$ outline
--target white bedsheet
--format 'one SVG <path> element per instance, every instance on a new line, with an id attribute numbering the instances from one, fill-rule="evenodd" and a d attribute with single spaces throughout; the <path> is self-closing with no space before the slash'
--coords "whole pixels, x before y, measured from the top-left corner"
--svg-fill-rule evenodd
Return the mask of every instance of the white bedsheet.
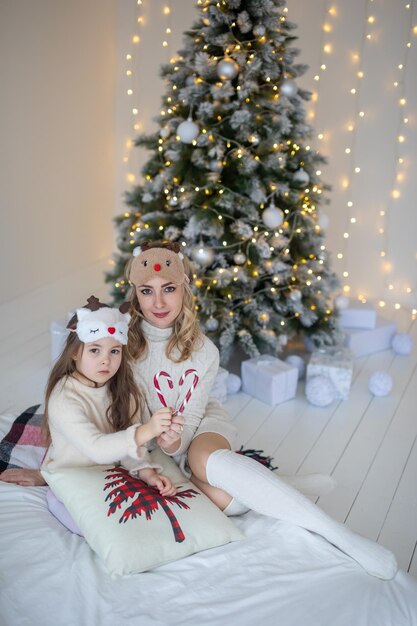
<path id="1" fill-rule="evenodd" d="M 321 538 L 301 529 L 251 512 L 234 520 L 246 533 L 245 540 L 203 552 L 145 573 L 114 579 L 107 574 L 102 564 L 83 539 L 70 533 L 51 516 L 46 505 L 44 487 L 28 488 L 0 483 L 0 626 L 162 626 L 175 625 L 188 626 L 255 626 L 404 626 L 417 625 L 417 581 L 404 572 L 399 572 L 394 580 L 387 582 L 369 576 L 355 563 Z"/>

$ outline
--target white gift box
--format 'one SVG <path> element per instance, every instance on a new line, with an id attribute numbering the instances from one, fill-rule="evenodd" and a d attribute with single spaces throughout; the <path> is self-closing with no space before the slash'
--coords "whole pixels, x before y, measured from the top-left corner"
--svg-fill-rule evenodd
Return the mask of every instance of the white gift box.
<path id="1" fill-rule="evenodd" d="M 212 389 L 210 393 L 210 397 L 215 398 L 221 403 L 225 403 L 227 399 L 227 384 L 229 373 L 225 368 L 219 367 L 219 369 L 213 384 Z"/>
<path id="2" fill-rule="evenodd" d="M 261 356 L 243 361 L 241 365 L 242 389 L 244 392 L 270 405 L 275 405 L 291 399 L 295 398 L 298 378 L 298 368 L 288 364 L 275 357 L 267 355 L 261 355 Z"/>
<path id="3" fill-rule="evenodd" d="M 370 329 L 375 328 L 376 324 L 377 316 L 376 310 L 368 306 L 361 304 L 360 302 L 351 304 L 347 309 L 342 309 L 339 313 L 339 321 L 342 328 L 357 328 Z"/>
<path id="4" fill-rule="evenodd" d="M 388 321 L 377 315 L 376 326 L 372 329 L 360 329 L 354 328 L 344 329 L 345 337 L 345 345 L 350 348 L 356 358 L 391 348 L 392 339 L 397 330 L 397 323 Z"/>
<path id="5" fill-rule="evenodd" d="M 308 380 L 314 376 L 326 376 L 332 381 L 337 392 L 339 398 L 347 398 L 350 390 L 353 371 L 353 362 L 352 353 L 349 349 L 341 347 L 330 347 L 314 351 L 307 366 L 306 380 Z"/>
<path id="6" fill-rule="evenodd" d="M 64 347 L 69 331 L 66 327 L 65 323 L 58 321 L 52 321 L 50 325 L 51 345 L 51 361 L 54 362 L 60 355 Z"/>

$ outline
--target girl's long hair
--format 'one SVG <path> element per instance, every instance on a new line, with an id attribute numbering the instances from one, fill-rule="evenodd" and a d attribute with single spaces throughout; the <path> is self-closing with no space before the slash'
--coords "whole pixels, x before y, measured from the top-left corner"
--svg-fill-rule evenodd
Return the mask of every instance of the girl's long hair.
<path id="1" fill-rule="evenodd" d="M 185 281 L 181 286 L 183 290 L 183 298 L 182 309 L 174 323 L 173 331 L 166 347 L 166 356 L 172 361 L 177 363 L 185 361 L 190 358 L 193 352 L 202 346 L 204 337 L 199 324 L 195 307 L 193 294 L 190 285 L 193 278 L 192 266 L 188 258 L 184 256 L 183 262 L 186 275 L 190 278 L 190 283 Z M 140 308 L 135 286 L 133 284 L 130 295 L 131 309 L 131 318 L 129 329 L 128 351 L 132 359 L 136 360 L 145 358 L 147 351 L 147 341 L 140 324 L 144 318 Z M 170 247 L 170 245 L 162 242 L 147 244 L 147 249 L 154 247 Z M 126 267 L 125 273 L 128 281 L 130 274 L 130 268 L 134 258 L 131 258 Z"/>
<path id="2" fill-rule="evenodd" d="M 143 411 L 145 404 L 143 396 L 135 382 L 129 359 L 129 355 L 126 346 L 122 346 L 122 355 L 120 367 L 108 383 L 111 401 L 106 413 L 107 419 L 114 432 L 122 431 L 131 425 L 136 414 Z M 51 370 L 46 387 L 45 398 L 45 407 L 43 427 L 47 442 L 50 442 L 50 436 L 48 406 L 51 394 L 60 381 L 69 377 L 75 372 L 76 368 L 74 357 L 82 354 L 85 344 L 80 340 L 75 332 L 69 332 L 64 349 Z"/>

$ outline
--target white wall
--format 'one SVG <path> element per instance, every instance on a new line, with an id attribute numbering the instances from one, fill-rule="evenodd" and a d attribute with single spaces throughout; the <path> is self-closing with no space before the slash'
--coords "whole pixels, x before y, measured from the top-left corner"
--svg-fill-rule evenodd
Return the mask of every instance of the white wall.
<path id="1" fill-rule="evenodd" d="M 323 180 L 332 186 L 329 206 L 324 209 L 330 219 L 327 235 L 327 243 L 347 294 L 385 303 L 385 311 L 392 310 L 397 302 L 411 311 L 417 308 L 417 213 L 415 200 L 417 193 L 417 8 L 415 0 L 348 0 L 288 0 L 288 18 L 298 26 L 296 47 L 300 49 L 299 61 L 309 65 L 309 72 L 299 80 L 299 85 L 313 92 L 314 98 L 307 108 L 314 131 L 312 145 L 329 159 L 329 165 L 323 168 Z M 123 209 L 119 199 L 131 183 L 139 181 L 139 167 L 146 159 L 146 152 L 127 148 L 128 139 L 135 136 L 134 123 L 143 131 L 153 130 L 152 116 L 158 112 L 164 84 L 157 78 L 159 63 L 168 61 L 180 46 L 182 32 L 188 28 L 197 14 L 194 0 L 145 0 L 138 6 L 135 0 L 130 0 L 119 7 L 124 21 L 120 42 L 119 137 L 117 160 L 116 208 Z M 131 44 L 131 38 L 135 33 L 140 35 L 141 43 Z M 132 117 L 131 102 L 137 106 L 139 114 Z M 127 63 L 125 53 L 132 53 L 133 59 Z M 135 71 L 130 78 L 125 73 L 130 67 Z M 134 93 L 128 97 L 127 89 L 133 86 Z M 172 10 L 169 16 L 164 13 L 165 6 Z M 407 99 L 404 107 L 399 104 L 400 98 Z M 168 40 L 169 47 L 162 46 L 163 40 Z M 169 26 L 173 33 L 165 34 Z M 399 198 L 392 197 L 395 190 Z"/>
<path id="2" fill-rule="evenodd" d="M 117 0 L 0 0 L 0 74 L 1 78 L 0 123 L 1 148 L 0 153 L 0 304 L 10 303 L 50 284 L 63 284 L 79 271 L 103 261 L 111 253 L 114 180 L 116 42 L 117 34 Z M 79 287 L 84 297 L 86 286 Z"/>

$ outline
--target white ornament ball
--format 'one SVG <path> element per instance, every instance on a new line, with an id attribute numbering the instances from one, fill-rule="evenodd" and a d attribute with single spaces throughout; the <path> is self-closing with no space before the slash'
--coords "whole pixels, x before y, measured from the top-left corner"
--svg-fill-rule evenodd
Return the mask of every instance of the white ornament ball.
<path id="1" fill-rule="evenodd" d="M 208 266 L 213 262 L 214 256 L 213 250 L 207 247 L 200 245 L 195 248 L 192 252 L 192 257 L 195 262 L 201 265 Z"/>
<path id="2" fill-rule="evenodd" d="M 226 57 L 220 61 L 217 66 L 217 73 L 220 78 L 224 80 L 231 80 L 237 76 L 239 69 L 239 65 L 232 58 Z"/>
<path id="3" fill-rule="evenodd" d="M 396 333 L 392 339 L 391 346 L 394 352 L 399 355 L 406 356 L 411 354 L 413 347 L 413 341 L 412 337 L 408 334 L 404 333 Z"/>
<path id="4" fill-rule="evenodd" d="M 199 133 L 199 128 L 197 124 L 190 119 L 180 123 L 177 129 L 177 134 L 183 143 L 192 143 L 197 137 Z"/>
<path id="5" fill-rule="evenodd" d="M 328 377 L 319 375 L 311 377 L 307 380 L 305 388 L 305 394 L 310 404 L 320 407 L 325 407 L 331 404 L 336 399 L 336 390 L 332 381 Z"/>
<path id="6" fill-rule="evenodd" d="M 289 355 L 285 360 L 285 362 L 292 366 L 296 367 L 298 370 L 298 378 L 300 379 L 304 377 L 306 367 L 305 364 L 304 360 L 298 355 Z"/>
<path id="7" fill-rule="evenodd" d="M 368 383 L 368 388 L 371 393 L 375 396 L 381 397 L 389 394 L 392 388 L 393 383 L 392 378 L 387 372 L 383 371 L 375 371 L 370 377 Z"/>
<path id="8" fill-rule="evenodd" d="M 344 295 L 340 295 L 336 297 L 335 301 L 335 305 L 338 310 L 340 310 L 348 308 L 349 304 L 349 298 L 348 298 Z"/>
<path id="9" fill-rule="evenodd" d="M 195 77 L 192 75 L 191 75 L 187 77 L 186 81 L 185 81 L 187 86 L 190 86 L 194 84 L 195 82 Z"/>
<path id="10" fill-rule="evenodd" d="M 230 372 L 226 382 L 227 388 L 227 393 L 230 395 L 239 392 L 242 383 L 241 379 L 238 375 L 231 373 Z"/>
<path id="11" fill-rule="evenodd" d="M 208 331 L 215 331 L 218 329 L 219 325 L 219 324 L 218 320 L 213 317 L 211 317 L 206 321 L 205 326 Z"/>
<path id="12" fill-rule="evenodd" d="M 328 216 L 325 214 L 320 214 L 320 215 L 317 221 L 318 226 L 323 230 L 325 230 L 328 228 L 329 224 L 330 221 Z"/>
<path id="13" fill-rule="evenodd" d="M 308 173 L 302 168 L 300 168 L 293 176 L 293 180 L 296 182 L 304 185 L 308 183 L 310 179 Z"/>
<path id="14" fill-rule="evenodd" d="M 296 289 L 292 289 L 289 295 L 289 299 L 293 302 L 299 302 L 301 299 L 302 298 L 302 294 L 300 290 Z"/>
<path id="15" fill-rule="evenodd" d="M 262 216 L 263 221 L 267 227 L 272 229 L 276 228 L 280 226 L 284 220 L 284 215 L 282 210 L 277 208 L 273 204 L 263 211 Z"/>
<path id="16" fill-rule="evenodd" d="M 293 80 L 289 79 L 284 79 L 281 84 L 281 93 L 286 96 L 288 97 L 292 97 L 296 95 L 297 91 L 297 86 L 295 82 Z"/>
<path id="17" fill-rule="evenodd" d="M 244 253 L 240 252 L 238 253 L 236 253 L 233 258 L 235 263 L 238 265 L 240 265 L 244 264 L 246 260 L 246 256 Z"/>
<path id="18" fill-rule="evenodd" d="M 160 133 L 159 133 L 162 138 L 167 138 L 170 134 L 170 130 L 169 126 L 165 126 L 160 129 Z"/>

